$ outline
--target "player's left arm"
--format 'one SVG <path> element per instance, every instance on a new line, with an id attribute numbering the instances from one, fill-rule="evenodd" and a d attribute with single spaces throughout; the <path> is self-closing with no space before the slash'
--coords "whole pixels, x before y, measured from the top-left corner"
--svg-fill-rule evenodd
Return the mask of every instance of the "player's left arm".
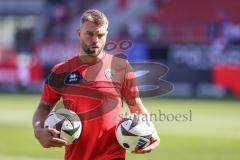
<path id="1" fill-rule="evenodd" d="M 140 98 L 138 97 L 132 100 L 128 100 L 127 103 L 131 113 L 134 113 L 146 115 L 150 121 L 150 115 L 148 111 L 144 106 Z M 160 138 L 155 127 L 153 123 L 151 121 L 151 124 L 153 129 L 153 133 L 151 138 L 151 142 L 150 145 L 144 148 L 139 150 L 133 151 L 133 153 L 139 154 L 148 153 L 150 152 L 159 146 L 160 142 Z"/>

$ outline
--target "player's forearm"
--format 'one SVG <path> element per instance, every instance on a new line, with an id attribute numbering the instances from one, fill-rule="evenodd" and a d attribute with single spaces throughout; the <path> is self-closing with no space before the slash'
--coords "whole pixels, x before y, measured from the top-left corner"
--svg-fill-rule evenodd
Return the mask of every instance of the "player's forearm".
<path id="1" fill-rule="evenodd" d="M 35 131 L 39 128 L 43 128 L 44 122 L 46 118 L 51 110 L 51 107 L 48 105 L 41 102 L 38 106 L 33 116 L 32 122 L 35 134 L 37 132 Z"/>
<path id="2" fill-rule="evenodd" d="M 148 116 L 150 115 L 148 111 L 144 106 L 140 98 L 136 98 L 136 99 L 128 101 L 128 105 L 131 113 L 143 114 L 144 115 Z"/>

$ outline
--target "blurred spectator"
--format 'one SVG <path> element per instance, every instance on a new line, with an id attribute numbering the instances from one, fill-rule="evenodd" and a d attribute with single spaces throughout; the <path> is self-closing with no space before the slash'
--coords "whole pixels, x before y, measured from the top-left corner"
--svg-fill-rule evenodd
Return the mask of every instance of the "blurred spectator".
<path id="1" fill-rule="evenodd" d="M 43 68 L 42 64 L 41 64 L 36 56 L 32 55 L 31 58 L 30 70 L 30 74 L 31 84 L 33 85 L 37 85 L 37 86 L 41 85 L 42 81 L 44 77 Z"/>
<path id="2" fill-rule="evenodd" d="M 210 40 L 213 41 L 220 36 L 222 36 L 222 32 L 223 32 L 225 26 L 229 24 L 227 23 L 231 23 L 230 22 L 229 18 L 228 13 L 225 9 L 222 8 L 217 11 L 216 18 L 209 24 L 208 33 Z"/>
<path id="3" fill-rule="evenodd" d="M 17 57 L 17 72 L 19 83 L 20 86 L 24 88 L 25 88 L 31 84 L 30 82 L 31 82 L 29 69 L 30 67 L 30 57 L 31 56 L 22 54 Z"/>
<path id="4" fill-rule="evenodd" d="M 33 36 L 33 31 L 32 27 L 31 29 L 20 28 L 16 33 L 15 38 L 16 49 L 17 53 L 23 54 L 27 53 L 28 54 L 30 53 L 33 40 L 32 38 Z"/>
<path id="5" fill-rule="evenodd" d="M 210 23 L 208 32 L 209 38 L 213 52 L 218 53 L 224 52 L 223 51 L 227 45 L 232 44 L 240 44 L 240 24 L 234 23 L 234 22 L 230 20 L 228 12 L 224 9 L 219 9 L 218 13 L 217 14 L 216 20 Z"/>
<path id="6" fill-rule="evenodd" d="M 127 29 L 131 39 L 133 39 L 133 40 L 141 38 L 144 32 L 144 29 L 142 23 L 141 24 L 140 20 L 134 19 L 136 20 L 132 20 L 130 24 L 129 22 L 127 25 Z"/>
<path id="7" fill-rule="evenodd" d="M 67 26 L 68 16 L 67 7 L 63 4 L 57 4 L 53 9 L 50 18 L 50 22 L 49 27 L 47 32 L 47 36 L 49 36 L 54 39 L 58 40 L 59 39 L 63 40 L 64 39 Z"/>
<path id="8" fill-rule="evenodd" d="M 0 48 L 0 66 L 14 66 L 12 67 L 16 66 L 16 51 L 12 48 Z"/>
<path id="9" fill-rule="evenodd" d="M 227 40 L 229 44 L 233 44 L 238 45 L 240 44 L 240 24 L 235 23 L 231 22 L 233 23 L 229 23 L 228 26 L 227 24 L 223 30 L 223 36 L 226 37 Z"/>

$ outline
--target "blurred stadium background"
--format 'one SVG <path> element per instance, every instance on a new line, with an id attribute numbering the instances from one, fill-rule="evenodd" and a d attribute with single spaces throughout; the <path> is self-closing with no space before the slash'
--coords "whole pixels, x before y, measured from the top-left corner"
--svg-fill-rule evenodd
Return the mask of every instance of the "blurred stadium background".
<path id="1" fill-rule="evenodd" d="M 71 56 L 78 52 L 79 44 L 75 34 L 79 24 L 80 15 L 87 9 L 96 8 L 104 12 L 108 17 L 110 22 L 108 40 L 119 43 L 123 40 L 131 40 L 133 43 L 132 47 L 124 51 L 128 56 L 130 61 L 150 61 L 162 63 L 169 67 L 169 72 L 162 78 L 174 84 L 174 90 L 166 96 L 144 99 L 144 103 L 151 113 L 158 113 L 159 109 L 166 113 L 172 114 L 192 112 L 192 121 L 187 122 L 165 121 L 156 123 L 157 129 L 159 130 L 162 142 L 160 147 L 149 155 L 136 155 L 128 154 L 128 159 L 188 159 L 221 160 L 229 159 L 236 160 L 240 158 L 240 105 L 239 101 L 240 87 L 240 6 L 237 0 L 135 0 L 4 0 L 0 0 L 0 124 L 0 160 L 13 160 L 17 159 L 24 160 L 48 160 L 63 159 L 63 149 L 42 149 L 34 138 L 31 126 L 31 117 L 39 99 L 39 95 L 44 79 L 54 64 Z"/>

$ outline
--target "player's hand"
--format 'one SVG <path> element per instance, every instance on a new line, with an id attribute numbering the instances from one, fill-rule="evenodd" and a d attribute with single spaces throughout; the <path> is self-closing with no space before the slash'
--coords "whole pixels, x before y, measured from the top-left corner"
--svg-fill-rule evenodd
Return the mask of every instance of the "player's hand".
<path id="1" fill-rule="evenodd" d="M 159 146 L 160 142 L 160 139 L 157 133 L 154 133 L 150 139 L 151 142 L 150 143 L 148 146 L 142 149 L 135 149 L 135 151 L 132 151 L 132 153 L 139 154 L 149 153 L 150 152 Z"/>
<path id="2" fill-rule="evenodd" d="M 59 138 L 59 136 L 60 132 L 55 129 L 51 128 L 39 128 L 35 129 L 35 135 L 38 140 L 40 143 L 44 148 L 57 147 L 61 147 L 66 145 L 68 143 L 64 140 Z"/>

